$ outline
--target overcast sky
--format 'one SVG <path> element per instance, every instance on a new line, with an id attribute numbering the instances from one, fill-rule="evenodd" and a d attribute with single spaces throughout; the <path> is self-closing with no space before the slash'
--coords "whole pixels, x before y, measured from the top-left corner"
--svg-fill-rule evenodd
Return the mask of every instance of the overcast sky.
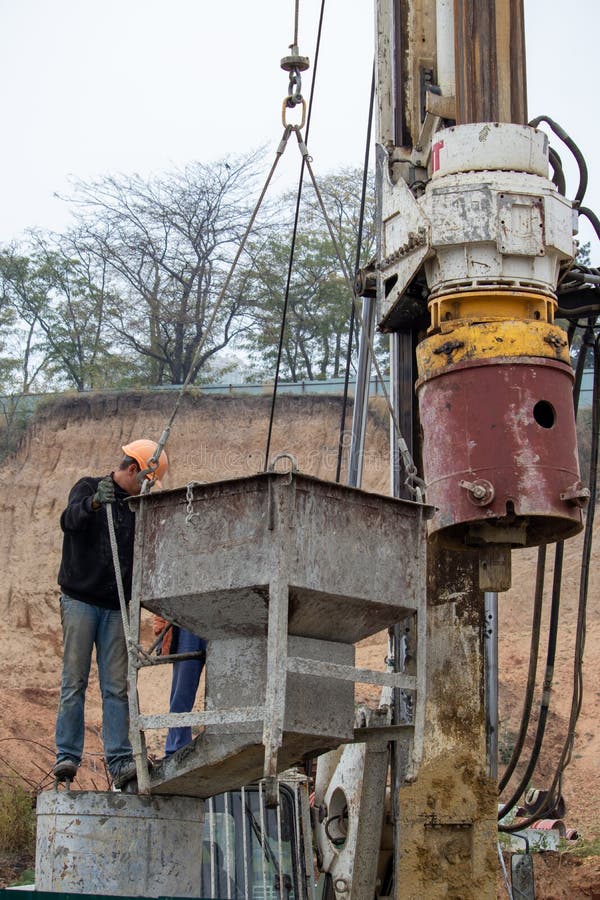
<path id="1" fill-rule="evenodd" d="M 69 175 L 85 179 L 108 172 L 157 172 L 195 160 L 208 161 L 267 145 L 270 159 L 281 134 L 281 102 L 287 91 L 287 76 L 278 66 L 292 39 L 294 0 L 0 0 L 0 69 L 2 128 L 0 179 L 0 242 L 17 238 L 25 228 L 35 226 L 60 229 L 69 223 L 65 204 L 53 195 L 67 191 Z M 562 124 L 584 152 L 591 173 L 586 203 L 600 213 L 600 167 L 595 65 L 600 22 L 600 0 L 570 0 L 564 9 L 548 0 L 525 0 L 528 61 L 529 116 L 546 113 Z M 343 165 L 362 164 L 373 52 L 372 0 L 326 0 L 324 26 L 310 141 L 317 176 Z M 300 51 L 312 59 L 321 0 L 300 0 Z M 289 185 L 297 172 L 299 156 L 295 142 L 288 147 L 278 186 Z M 577 185 L 574 174 L 567 190 L 572 197 Z"/>

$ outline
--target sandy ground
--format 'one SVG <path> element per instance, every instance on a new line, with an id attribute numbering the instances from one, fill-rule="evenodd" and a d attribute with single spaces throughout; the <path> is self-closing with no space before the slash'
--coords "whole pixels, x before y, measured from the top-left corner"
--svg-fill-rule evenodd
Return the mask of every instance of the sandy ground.
<path id="1" fill-rule="evenodd" d="M 60 676 L 61 645 L 56 576 L 60 554 L 58 519 L 71 485 L 83 474 L 105 474 L 116 464 L 121 444 L 138 436 L 157 437 L 163 429 L 172 400 L 135 397 L 71 398 L 63 407 L 46 411 L 30 430 L 18 454 L 0 468 L 0 611 L 4 625 L 0 635 L 4 703 L 0 708 L 0 773 L 5 777 L 20 775 L 36 788 L 48 787 L 54 757 L 53 734 Z M 169 446 L 171 461 L 170 486 L 256 472 L 262 469 L 270 399 L 191 398 L 183 407 L 173 430 Z M 589 839 L 600 833 L 598 806 L 600 790 L 599 713 L 600 602 L 598 531 L 597 527 L 590 577 L 587 637 L 583 665 L 584 691 L 572 760 L 563 781 L 567 825 Z M 537 550 L 514 553 L 512 590 L 500 597 L 500 745 L 509 745 L 518 727 L 527 673 Z M 334 478 L 340 410 L 337 398 L 280 398 L 271 452 L 286 450 L 296 454 L 301 470 L 326 478 Z M 544 787 L 554 770 L 566 734 L 573 680 L 573 647 L 578 598 L 581 539 L 574 539 L 566 545 L 564 586 L 548 736 L 533 786 Z M 538 898 L 600 897 L 600 861 L 543 855 L 536 859 Z M 95 674 L 87 696 L 85 756 L 77 786 L 104 789 L 108 786 L 101 745 L 101 712 Z M 387 428 L 384 416 L 376 408 L 369 423 L 365 488 L 387 492 Z M 155 711 L 168 705 L 169 673 L 163 666 L 141 682 L 142 705 Z M 385 635 L 375 635 L 358 646 L 358 664 L 381 668 L 387 649 Z M 538 699 L 545 664 L 548 599 L 538 669 Z M 155 734 L 149 747 L 158 756 L 162 755 L 162 734 Z M 549 597 L 551 570 L 546 577 Z"/>

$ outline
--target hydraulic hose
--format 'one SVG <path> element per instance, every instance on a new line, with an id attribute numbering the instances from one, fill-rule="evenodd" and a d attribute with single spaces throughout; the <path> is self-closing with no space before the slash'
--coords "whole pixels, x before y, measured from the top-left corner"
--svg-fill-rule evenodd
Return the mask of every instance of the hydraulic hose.
<path id="1" fill-rule="evenodd" d="M 572 203 L 577 207 L 579 207 L 584 198 L 588 182 L 588 174 L 587 165 L 584 157 L 580 149 L 562 127 L 548 116 L 543 115 L 537 117 L 530 122 L 530 126 L 535 128 L 542 122 L 546 122 L 554 133 L 559 137 L 572 153 L 576 160 L 579 170 L 580 179 L 577 191 Z"/>
<path id="2" fill-rule="evenodd" d="M 586 632 L 587 603 L 589 588 L 589 576 L 598 481 L 598 466 L 600 455 L 600 334 L 594 340 L 594 372 L 592 414 L 592 439 L 589 480 L 590 500 L 586 520 L 582 558 L 574 662 L 573 690 L 568 731 L 567 735 L 553 781 L 541 808 L 537 810 L 535 815 L 512 826 L 499 826 L 500 830 L 505 832 L 518 831 L 531 825 L 548 809 L 555 805 L 560 794 L 563 773 L 570 762 L 575 738 L 575 730 L 583 699 L 583 675 L 582 671 Z M 525 775 L 521 783 L 526 787 Z M 534 770 L 528 768 L 528 775 Z M 504 809 L 510 808 L 508 803 Z"/>
<path id="3" fill-rule="evenodd" d="M 580 207 L 578 210 L 579 215 L 583 216 L 589 220 L 593 227 L 599 240 L 600 240 L 600 220 L 594 211 L 587 207 Z"/>
<path id="4" fill-rule="evenodd" d="M 566 182 L 560 156 L 551 146 L 549 149 L 549 161 L 554 173 L 553 176 L 552 181 L 556 186 L 558 191 L 564 196 L 566 195 Z"/>
<path id="5" fill-rule="evenodd" d="M 538 550 L 535 593 L 528 677 L 524 704 L 519 732 L 510 760 L 499 782 L 499 793 L 502 793 L 509 781 L 520 758 L 528 730 L 535 687 L 539 651 L 540 635 L 546 556 L 546 545 L 541 545 Z"/>
<path id="6" fill-rule="evenodd" d="M 585 367 L 588 355 L 588 348 L 593 347 L 594 343 L 594 337 L 593 324 L 590 320 L 584 332 L 575 370 L 575 378 L 573 388 L 573 398 L 575 413 L 577 415 L 579 405 L 581 386 Z"/>
<path id="7" fill-rule="evenodd" d="M 546 665 L 539 716 L 534 745 L 526 770 L 510 798 L 498 813 L 498 819 L 502 820 L 515 806 L 528 784 L 537 764 L 544 737 L 550 703 L 551 690 L 554 673 L 560 604 L 562 568 L 564 551 L 564 542 L 556 543 L 553 579 L 552 599 L 547 652 Z M 500 830 L 510 830 L 512 826 L 499 826 Z"/>

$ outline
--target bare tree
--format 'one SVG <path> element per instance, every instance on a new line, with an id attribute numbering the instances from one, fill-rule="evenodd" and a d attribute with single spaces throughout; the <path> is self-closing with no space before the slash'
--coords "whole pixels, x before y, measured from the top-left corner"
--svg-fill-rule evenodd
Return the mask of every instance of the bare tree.
<path id="1" fill-rule="evenodd" d="M 247 300 L 239 290 L 230 289 L 215 315 L 210 334 L 206 331 L 231 262 L 249 218 L 253 186 L 258 168 L 258 154 L 254 154 L 210 164 L 197 163 L 168 175 L 146 179 L 136 175 L 104 178 L 91 183 L 77 183 L 74 197 L 79 219 L 78 245 L 82 251 L 93 255 L 106 266 L 112 292 L 120 300 L 110 308 L 110 321 L 119 341 L 150 361 L 152 383 L 182 383 L 190 373 L 194 381 L 210 359 L 246 327 Z"/>

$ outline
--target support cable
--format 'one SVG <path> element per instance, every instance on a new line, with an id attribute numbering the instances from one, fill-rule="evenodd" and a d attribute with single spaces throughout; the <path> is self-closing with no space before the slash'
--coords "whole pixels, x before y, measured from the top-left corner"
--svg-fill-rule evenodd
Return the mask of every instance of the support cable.
<path id="1" fill-rule="evenodd" d="M 362 182 L 360 207 L 355 259 L 355 267 L 354 271 L 355 279 L 359 272 L 362 243 L 368 174 L 375 91 L 375 64 L 373 68 L 368 117 L 367 130 Z M 355 304 L 352 302 L 351 309 L 345 371 L 343 399 L 338 442 L 338 451 L 335 481 L 339 482 L 341 478 L 341 468 L 344 445 L 345 425 L 347 405 L 355 319 Z"/>
<path id="2" fill-rule="evenodd" d="M 170 436 L 171 429 L 178 412 L 183 397 L 194 376 L 194 371 L 202 350 L 210 333 L 219 309 L 223 302 L 235 270 L 253 227 L 259 211 L 278 164 L 286 148 L 293 126 L 285 125 L 283 134 L 275 153 L 275 157 L 234 258 L 216 301 L 201 339 L 196 348 L 186 377 L 177 396 L 171 415 L 158 443 L 148 468 L 138 474 L 143 479 L 141 493 L 145 494 L 150 490 L 151 482 L 143 476 L 156 470 L 160 456 Z"/>
<path id="3" fill-rule="evenodd" d="M 298 46 L 299 19 L 299 0 L 295 0 L 294 28 L 293 42 L 293 46 Z"/>
<path id="4" fill-rule="evenodd" d="M 396 414 L 391 403 L 380 366 L 375 354 L 373 343 L 365 331 L 365 337 L 390 415 L 396 430 L 400 454 L 407 477 L 405 483 L 418 502 L 423 502 L 425 483 L 418 475 L 416 466 L 402 433 Z M 299 128 L 294 127 L 301 152 L 306 161 L 306 167 L 308 171 L 331 239 L 350 294 L 358 316 L 361 312 L 336 236 L 313 171 L 310 157 Z"/>
<path id="5" fill-rule="evenodd" d="M 297 191 L 293 229 L 289 256 L 281 326 L 280 331 L 273 390 L 271 404 L 264 463 L 264 472 L 268 468 L 277 395 L 286 325 L 292 275 L 304 176 L 305 162 L 302 158 Z M 306 139 L 308 139 L 311 121 L 318 65 L 323 23 L 325 0 L 322 0 L 321 4 L 315 51 L 313 70 L 306 122 Z M 298 6 L 299 0 L 296 0 L 295 47 L 297 51 L 298 16 Z M 290 91 L 292 83 L 292 79 L 290 74 Z"/>

